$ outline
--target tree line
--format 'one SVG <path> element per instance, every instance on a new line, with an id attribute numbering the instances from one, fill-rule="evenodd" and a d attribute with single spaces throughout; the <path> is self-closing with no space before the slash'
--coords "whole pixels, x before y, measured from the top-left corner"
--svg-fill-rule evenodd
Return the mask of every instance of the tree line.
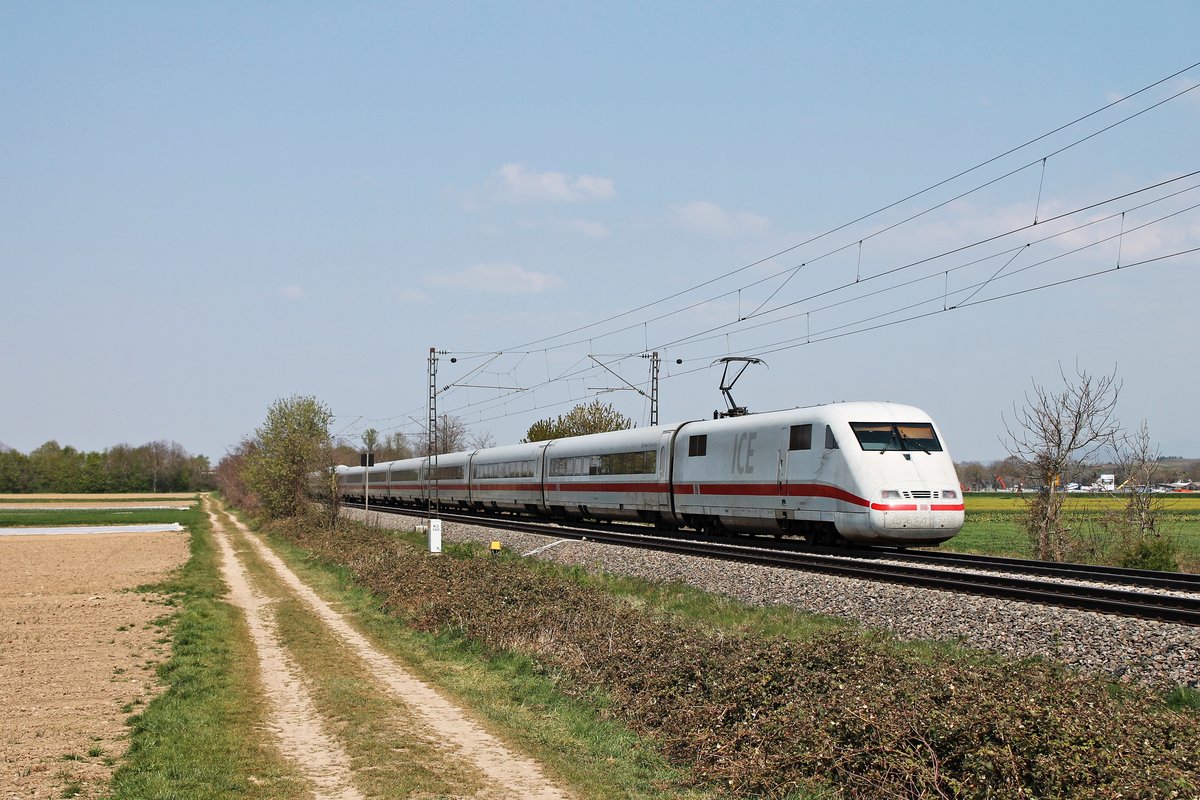
<path id="1" fill-rule="evenodd" d="M 1037 476 L 1018 459 L 1010 456 L 998 460 L 956 462 L 955 466 L 962 488 L 967 491 L 1015 491 L 1018 486 L 1027 491 L 1036 487 Z M 1058 477 L 1060 488 L 1072 483 L 1088 486 L 1096 484 L 1101 474 L 1114 474 L 1118 486 L 1138 477 L 1116 458 L 1104 459 L 1097 463 L 1069 464 Z M 1200 482 L 1200 459 L 1169 458 L 1159 456 L 1153 460 L 1159 482 L 1184 481 Z"/>
<path id="2" fill-rule="evenodd" d="M 137 446 L 119 444 L 102 451 L 82 451 L 51 440 L 26 454 L 12 449 L 0 450 L 0 493 L 89 493 L 202 491 L 212 488 L 208 458 L 202 455 L 190 455 L 178 442 L 161 440 Z"/>

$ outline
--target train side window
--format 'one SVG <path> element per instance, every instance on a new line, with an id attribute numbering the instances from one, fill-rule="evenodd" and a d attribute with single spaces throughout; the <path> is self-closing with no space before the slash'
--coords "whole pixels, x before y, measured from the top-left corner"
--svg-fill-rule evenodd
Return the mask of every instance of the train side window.
<path id="1" fill-rule="evenodd" d="M 789 450 L 793 451 L 800 450 L 807 450 L 811 449 L 812 435 L 812 424 L 804 424 L 802 425 L 794 425 L 790 427 Z"/>
<path id="2" fill-rule="evenodd" d="M 701 457 L 706 455 L 707 447 L 707 434 L 703 435 L 689 436 L 689 449 L 688 453 L 689 457 Z"/>
<path id="3" fill-rule="evenodd" d="M 839 447 L 835 437 L 831 426 L 826 426 L 825 449 L 839 449 Z"/>

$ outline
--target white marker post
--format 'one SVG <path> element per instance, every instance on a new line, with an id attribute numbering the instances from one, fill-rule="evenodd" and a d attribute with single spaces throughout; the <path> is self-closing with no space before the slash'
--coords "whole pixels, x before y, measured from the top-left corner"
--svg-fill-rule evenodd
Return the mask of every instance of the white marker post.
<path id="1" fill-rule="evenodd" d="M 442 532 L 442 520 L 434 518 L 429 520 L 428 540 L 429 552 L 433 554 L 439 554 L 442 550 L 441 540 Z"/>

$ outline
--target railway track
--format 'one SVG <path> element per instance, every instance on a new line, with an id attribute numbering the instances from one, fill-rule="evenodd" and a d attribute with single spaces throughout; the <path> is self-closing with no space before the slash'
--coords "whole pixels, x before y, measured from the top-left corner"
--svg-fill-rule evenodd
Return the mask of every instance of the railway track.
<path id="1" fill-rule="evenodd" d="M 913 552 L 890 549 L 842 550 L 789 547 L 771 539 L 755 546 L 749 540 L 683 539 L 651 534 L 644 525 L 591 525 L 548 523 L 518 517 L 441 513 L 442 520 L 568 539 L 587 540 L 668 552 L 863 579 L 1176 623 L 1200 626 L 1200 576 L 966 555 L 946 552 Z M 424 515 L 416 510 L 372 505 L 372 510 L 407 515 Z M 1174 594 L 1138 589 L 1169 590 Z"/>
<path id="2" fill-rule="evenodd" d="M 1027 559 L 970 554 L 933 550 L 904 551 L 891 548 L 874 548 L 863 552 L 851 551 L 852 557 L 869 558 L 885 558 L 909 562 L 979 570 L 987 570 L 1017 574 L 1056 577 L 1072 580 L 1175 591 L 1200 593 L 1200 574 L 1178 573 L 1062 562 L 1050 562 Z"/>

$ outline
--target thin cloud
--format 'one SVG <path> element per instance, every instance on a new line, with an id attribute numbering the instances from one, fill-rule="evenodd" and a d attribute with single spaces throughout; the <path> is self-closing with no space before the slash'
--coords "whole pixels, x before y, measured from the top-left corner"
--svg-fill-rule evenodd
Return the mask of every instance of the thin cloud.
<path id="1" fill-rule="evenodd" d="M 766 232 L 770 226 L 769 218 L 748 212 L 729 212 L 714 203 L 706 201 L 696 201 L 675 209 L 675 217 L 678 223 L 688 230 L 708 235 L 724 237 L 753 236 Z"/>
<path id="2" fill-rule="evenodd" d="M 451 288 L 471 291 L 510 294 L 537 294 L 562 286 L 562 280 L 553 274 L 525 270 L 515 264 L 505 263 L 484 263 L 474 265 L 458 272 L 442 273 L 427 275 L 424 281 L 427 286 L 439 288 Z"/>
<path id="3" fill-rule="evenodd" d="M 609 234 L 609 230 L 603 223 L 578 219 L 571 219 L 563 222 L 562 227 L 571 232 L 592 238 L 606 238 Z"/>
<path id="4" fill-rule="evenodd" d="M 531 231 L 543 229 L 555 230 L 591 238 L 607 238 L 610 234 L 608 227 L 601 222 L 579 219 L 571 219 L 554 218 L 550 219 L 520 219 L 515 223 L 520 229 Z"/>
<path id="5" fill-rule="evenodd" d="M 430 304 L 432 301 L 428 294 L 419 289 L 411 289 L 408 288 L 395 290 L 394 297 L 397 302 L 404 305 L 423 305 Z"/>
<path id="6" fill-rule="evenodd" d="M 610 200 L 616 196 L 614 179 L 585 174 L 577 176 L 558 172 L 537 172 L 524 163 L 510 163 L 502 166 L 491 175 L 485 184 L 467 190 L 462 197 L 463 205 L 471 209 L 493 204 L 523 205 L 549 203 L 578 203 Z"/>

